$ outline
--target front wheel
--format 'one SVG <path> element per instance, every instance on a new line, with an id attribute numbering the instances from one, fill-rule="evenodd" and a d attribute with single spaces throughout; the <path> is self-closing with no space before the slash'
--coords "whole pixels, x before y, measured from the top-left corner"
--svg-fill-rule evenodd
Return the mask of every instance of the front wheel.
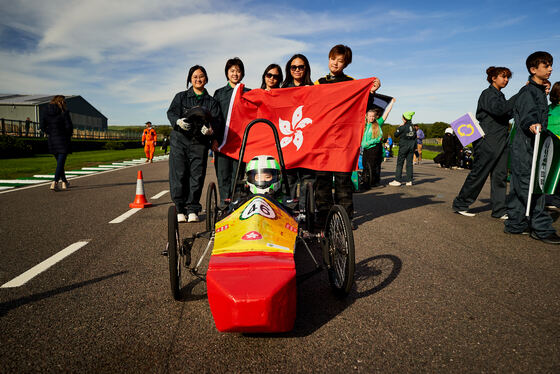
<path id="1" fill-rule="evenodd" d="M 211 182 L 208 186 L 206 198 L 206 231 L 214 231 L 218 213 L 217 206 L 217 192 L 215 183 Z"/>
<path id="2" fill-rule="evenodd" d="M 181 247 L 181 242 L 177 218 L 177 214 L 175 206 L 170 206 L 168 212 L 168 255 L 170 278 L 171 288 L 172 294 L 175 300 L 180 300 L 181 280 L 181 274 L 183 270 Z"/>
<path id="3" fill-rule="evenodd" d="M 324 258 L 328 261 L 327 265 L 328 269 L 329 281 L 336 296 L 341 297 L 346 297 L 349 293 L 352 287 L 354 281 L 355 261 L 355 250 L 353 234 L 350 220 L 346 211 L 341 205 L 334 205 L 329 212 L 326 224 L 323 251 L 325 251 Z"/>

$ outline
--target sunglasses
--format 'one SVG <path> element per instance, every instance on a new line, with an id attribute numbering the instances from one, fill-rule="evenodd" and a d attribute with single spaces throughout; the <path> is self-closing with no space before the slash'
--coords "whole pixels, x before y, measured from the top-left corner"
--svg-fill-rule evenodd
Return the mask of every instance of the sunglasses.
<path id="1" fill-rule="evenodd" d="M 267 77 L 265 78 L 273 78 L 277 80 L 279 79 L 280 75 L 278 74 L 267 73 L 265 76 Z"/>
<path id="2" fill-rule="evenodd" d="M 291 65 L 290 67 L 291 71 L 301 70 L 301 71 L 305 70 L 305 65 Z"/>

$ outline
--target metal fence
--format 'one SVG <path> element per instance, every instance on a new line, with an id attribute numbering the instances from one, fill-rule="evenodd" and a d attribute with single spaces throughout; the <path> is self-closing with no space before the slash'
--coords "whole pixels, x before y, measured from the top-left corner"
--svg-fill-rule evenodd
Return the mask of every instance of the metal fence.
<path id="1" fill-rule="evenodd" d="M 74 125 L 73 138 L 78 139 L 89 139 L 112 140 L 137 140 L 141 135 L 141 133 L 134 131 L 126 131 L 104 130 L 93 128 L 88 128 Z M 5 119 L 1 119 L 1 135 L 6 135 L 20 137 L 43 137 L 44 135 L 38 122 Z"/>

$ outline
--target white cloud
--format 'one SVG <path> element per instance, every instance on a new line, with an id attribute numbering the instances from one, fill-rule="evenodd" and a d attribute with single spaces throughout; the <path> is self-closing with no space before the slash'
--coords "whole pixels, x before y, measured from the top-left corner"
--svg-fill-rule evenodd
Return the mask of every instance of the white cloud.
<path id="1" fill-rule="evenodd" d="M 314 11 L 298 7 L 248 1 L 235 2 L 191 0 L 187 2 L 140 0 L 125 2 L 106 0 L 90 1 L 51 0 L 47 2 L 20 0 L 3 6 L 3 17 L 0 27 L 3 36 L 16 32 L 24 33 L 33 43 L 25 48 L 7 47 L 0 51 L 0 70 L 2 74 L 1 92 L 80 94 L 109 117 L 109 123 L 142 123 L 145 116 L 157 123 L 165 121 L 165 111 L 173 95 L 184 88 L 187 69 L 196 63 L 206 67 L 210 80 L 207 88 L 211 93 L 226 82 L 223 69 L 227 58 L 238 56 L 244 61 L 247 73 L 244 83 L 251 88 L 259 87 L 262 69 L 274 61 L 282 66 L 293 53 L 304 53 L 310 60 L 314 80 L 327 72 L 327 52 L 333 44 L 344 43 L 354 48 L 354 61 L 347 72 L 359 79 L 374 74 L 382 78 L 383 90 L 398 97 L 396 108 L 417 107 L 417 116 L 423 120 L 450 120 L 451 106 L 460 107 L 475 101 L 479 91 L 480 70 L 462 66 L 464 57 L 471 66 L 483 65 L 497 56 L 507 56 L 521 60 L 518 55 L 526 53 L 524 49 L 557 44 L 558 32 L 547 32 L 547 41 L 535 44 L 529 34 L 521 43 L 515 39 L 496 42 L 491 39 L 470 55 L 462 55 L 459 47 L 450 48 L 447 42 L 460 44 L 459 35 L 475 35 L 483 41 L 492 30 L 528 22 L 527 16 L 506 17 L 504 21 L 485 24 L 482 31 L 467 21 L 478 15 L 474 6 L 467 16 L 461 12 L 427 11 L 421 6 L 408 10 L 382 8 L 378 6 L 362 9 L 358 12 L 321 9 Z M 458 72 L 450 72 L 450 66 L 455 66 Z"/>

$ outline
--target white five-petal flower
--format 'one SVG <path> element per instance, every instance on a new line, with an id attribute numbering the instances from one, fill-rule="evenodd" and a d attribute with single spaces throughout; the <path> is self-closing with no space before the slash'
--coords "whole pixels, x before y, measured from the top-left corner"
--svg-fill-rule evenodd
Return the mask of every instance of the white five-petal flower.
<path id="1" fill-rule="evenodd" d="M 293 143 L 298 151 L 303 142 L 303 134 L 302 129 L 304 129 L 307 125 L 312 124 L 312 120 L 309 118 L 302 118 L 303 104 L 295 110 L 293 114 L 291 123 L 288 121 L 283 120 L 279 117 L 279 127 L 282 134 L 286 136 L 281 139 L 281 147 L 283 148 L 293 142 Z"/>

